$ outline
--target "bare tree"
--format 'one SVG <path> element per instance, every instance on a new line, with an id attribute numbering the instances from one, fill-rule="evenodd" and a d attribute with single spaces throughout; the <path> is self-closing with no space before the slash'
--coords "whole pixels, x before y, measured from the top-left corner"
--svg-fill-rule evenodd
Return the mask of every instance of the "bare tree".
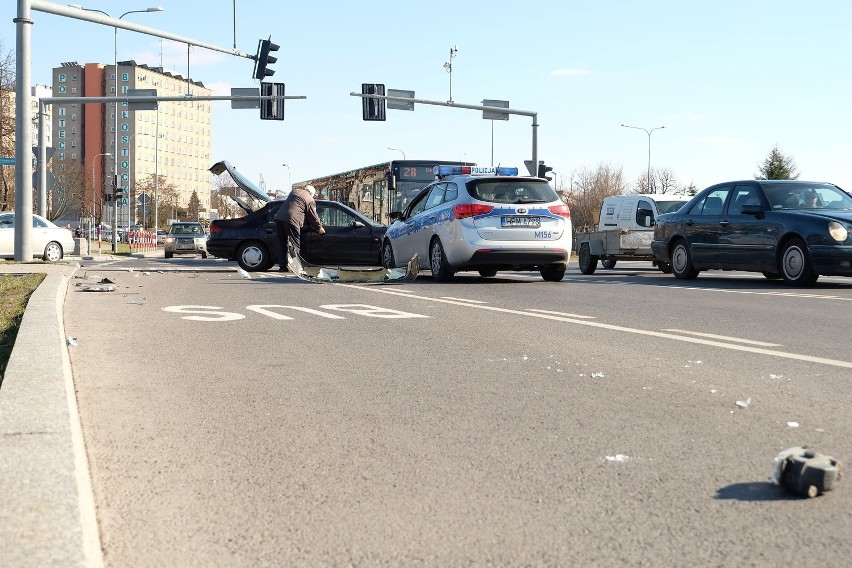
<path id="1" fill-rule="evenodd" d="M 650 180 L 651 185 L 649 188 L 647 173 L 638 176 L 635 185 L 636 189 L 636 193 L 651 194 L 664 194 L 685 193 L 685 188 L 679 181 L 677 177 L 671 169 L 667 168 L 652 168 Z"/>
<path id="2" fill-rule="evenodd" d="M 54 220 L 64 218 L 68 212 L 83 212 L 87 210 L 86 205 L 91 209 L 92 200 L 86 201 L 89 180 L 86 177 L 82 164 L 76 161 L 62 161 L 54 170 L 55 183 L 52 189 L 47 194 L 47 202 L 46 207 L 48 219 Z"/>
<path id="3" fill-rule="evenodd" d="M 627 188 L 622 169 L 606 164 L 599 164 L 595 170 L 584 169 L 574 172 L 571 177 L 571 186 L 569 196 L 567 200 L 571 211 L 573 227 L 577 229 L 594 225 L 603 199 L 607 196 L 625 193 Z"/>
<path id="4" fill-rule="evenodd" d="M 167 178 L 159 174 L 156 179 L 154 173 L 136 181 L 135 190 L 137 195 L 146 194 L 153 201 L 156 194 L 158 223 L 162 224 L 164 220 L 172 218 L 177 218 L 183 210 L 178 205 L 178 193 L 177 189 L 173 184 L 168 182 Z M 153 227 L 153 207 L 147 208 L 146 206 L 144 224 L 147 227 Z M 160 227 L 154 227 L 155 230 Z"/>
<path id="5" fill-rule="evenodd" d="M 0 156 L 15 156 L 15 131 L 16 127 L 15 114 L 12 109 L 12 96 L 15 91 L 16 80 L 15 71 L 15 59 L 11 51 L 7 51 L 4 44 L 0 41 Z M 14 210 L 15 186 L 14 168 L 3 166 L 0 170 L 0 210 Z"/>

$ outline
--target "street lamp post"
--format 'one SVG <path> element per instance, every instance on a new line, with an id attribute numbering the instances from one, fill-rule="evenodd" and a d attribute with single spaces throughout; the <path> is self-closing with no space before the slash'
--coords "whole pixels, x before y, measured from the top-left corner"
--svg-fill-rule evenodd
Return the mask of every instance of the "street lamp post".
<path id="1" fill-rule="evenodd" d="M 114 103 L 114 135 L 113 160 L 114 165 L 113 180 L 114 178 L 113 188 L 114 196 L 118 186 L 118 102 Z M 118 27 L 114 26 L 114 74 L 115 96 L 119 96 L 119 76 L 117 62 L 117 49 Z M 113 215 L 112 250 L 113 254 L 117 252 L 117 233 L 118 213 L 116 200 L 114 197 L 113 202 Z M 127 11 L 117 18 L 119 20 L 132 13 L 161 12 L 165 9 L 161 7 L 150 7 L 143 10 L 135 10 Z M 69 6 L 87 11 L 102 13 L 108 17 L 113 17 L 108 13 L 98 9 L 86 8 L 80 5 L 71 5 Z"/>
<path id="2" fill-rule="evenodd" d="M 101 153 L 94 156 L 92 164 L 92 177 L 93 197 L 92 201 L 93 205 L 92 215 L 92 219 L 94 222 L 96 211 L 96 203 L 97 189 L 95 186 L 95 164 L 98 158 L 102 156 L 112 156 L 112 153 Z M 93 229 L 94 228 L 91 223 L 88 232 L 89 254 L 91 254 L 92 247 L 91 246 L 91 240 Z"/>
<path id="3" fill-rule="evenodd" d="M 401 152 L 404 161 L 406 158 L 406 156 L 404 151 L 400 149 L 388 147 L 388 150 L 397 151 Z"/>
<path id="4" fill-rule="evenodd" d="M 648 139 L 648 155 L 647 178 L 647 189 L 650 194 L 651 190 L 651 178 L 650 174 L 651 154 L 651 133 L 656 130 L 666 128 L 663 126 L 655 127 L 649 130 L 641 127 L 632 126 L 624 124 L 621 124 L 622 127 L 637 129 L 642 130 L 647 133 Z"/>
<path id="5" fill-rule="evenodd" d="M 290 167 L 287 163 L 285 163 L 281 165 L 287 168 L 288 174 L 288 191 L 292 191 L 291 174 Z"/>

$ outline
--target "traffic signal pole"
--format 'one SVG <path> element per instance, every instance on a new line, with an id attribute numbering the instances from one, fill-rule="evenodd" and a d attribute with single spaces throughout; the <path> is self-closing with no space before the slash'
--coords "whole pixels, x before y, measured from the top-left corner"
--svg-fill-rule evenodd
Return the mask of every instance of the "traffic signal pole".
<path id="1" fill-rule="evenodd" d="M 532 164 L 538 164 L 537 133 L 538 124 L 537 119 L 537 112 L 490 106 L 461 104 L 455 102 L 443 101 L 439 101 L 382 95 L 351 92 L 350 96 L 359 97 L 369 99 L 376 99 L 381 101 L 401 104 L 408 103 L 416 103 L 437 106 L 451 107 L 464 109 L 486 111 L 492 111 L 497 113 L 527 116 L 532 117 Z"/>

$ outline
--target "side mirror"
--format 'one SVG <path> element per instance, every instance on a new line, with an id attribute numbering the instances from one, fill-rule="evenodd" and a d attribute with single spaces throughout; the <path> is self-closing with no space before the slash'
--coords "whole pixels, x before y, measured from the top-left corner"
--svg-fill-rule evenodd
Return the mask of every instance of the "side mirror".
<path id="1" fill-rule="evenodd" d="M 398 211 L 391 211 L 393 212 L 389 212 L 388 216 L 390 220 L 396 220 L 401 218 L 402 216 L 402 212 Z"/>
<path id="2" fill-rule="evenodd" d="M 361 228 L 365 226 L 363 222 L 359 221 L 353 221 L 351 225 L 352 228 Z"/>
<path id="3" fill-rule="evenodd" d="M 758 217 L 762 214 L 763 210 L 761 204 L 743 204 L 740 209 L 741 214 L 749 215 L 753 215 Z"/>

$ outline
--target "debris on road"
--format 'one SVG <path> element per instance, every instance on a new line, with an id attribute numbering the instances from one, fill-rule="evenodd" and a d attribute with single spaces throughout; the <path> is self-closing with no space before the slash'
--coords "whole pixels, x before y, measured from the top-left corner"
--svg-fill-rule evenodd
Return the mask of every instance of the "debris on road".
<path id="1" fill-rule="evenodd" d="M 747 408 L 751 405 L 752 400 L 749 396 L 749 398 L 742 400 L 737 400 L 735 404 L 739 407 L 742 408 Z"/>
<path id="2" fill-rule="evenodd" d="M 623 462 L 628 460 L 629 458 L 630 457 L 624 454 L 618 454 L 614 456 L 605 456 L 608 461 Z"/>
<path id="3" fill-rule="evenodd" d="M 841 478 L 843 466 L 841 462 L 832 457 L 809 450 L 805 447 L 793 447 L 780 452 L 775 458 L 771 481 L 796 494 L 811 498 L 815 497 L 833 489 L 836 482 Z"/>
<path id="4" fill-rule="evenodd" d="M 76 337 L 68 336 L 67 339 L 67 345 L 70 346 L 74 346 L 78 345 L 78 341 Z"/>
<path id="5" fill-rule="evenodd" d="M 111 292 L 117 290 L 117 285 L 113 282 L 107 278 L 103 278 L 95 284 L 83 285 L 79 284 L 81 291 L 100 292 Z"/>

